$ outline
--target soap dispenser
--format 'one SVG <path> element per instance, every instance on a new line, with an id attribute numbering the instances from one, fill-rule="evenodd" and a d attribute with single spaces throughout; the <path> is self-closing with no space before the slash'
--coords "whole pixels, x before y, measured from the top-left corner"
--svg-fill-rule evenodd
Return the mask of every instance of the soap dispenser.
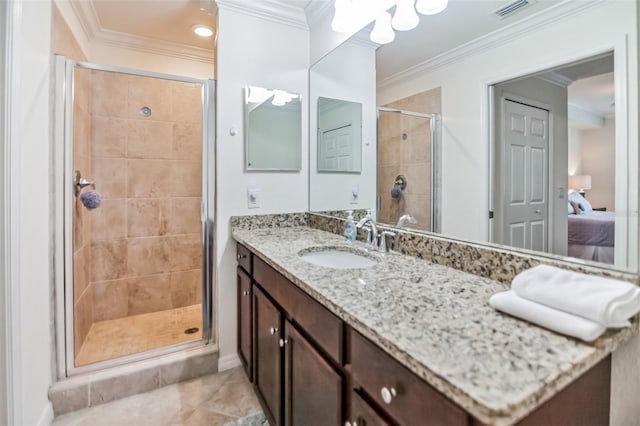
<path id="1" fill-rule="evenodd" d="M 346 221 L 344 234 L 347 241 L 355 241 L 357 236 L 357 231 L 353 215 L 353 211 L 349 210 L 348 213 L 347 221 Z"/>

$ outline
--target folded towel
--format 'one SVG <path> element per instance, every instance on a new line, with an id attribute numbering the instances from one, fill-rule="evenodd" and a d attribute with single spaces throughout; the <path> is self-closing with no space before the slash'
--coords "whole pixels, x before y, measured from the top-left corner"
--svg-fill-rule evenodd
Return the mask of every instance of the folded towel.
<path id="1" fill-rule="evenodd" d="M 491 297 L 489 302 L 492 307 L 513 316 L 521 318 L 549 329 L 560 333 L 578 338 L 585 341 L 592 341 L 599 337 L 607 328 L 595 322 L 530 301 L 520 297 L 513 291 L 507 291 L 495 294 Z"/>
<path id="2" fill-rule="evenodd" d="M 615 280 L 573 272 L 545 265 L 539 265 L 517 275 L 513 280 L 511 288 L 519 296 L 541 304 L 595 321 L 607 327 L 621 328 L 630 325 L 628 319 L 640 311 L 640 289 L 632 284 Z"/>

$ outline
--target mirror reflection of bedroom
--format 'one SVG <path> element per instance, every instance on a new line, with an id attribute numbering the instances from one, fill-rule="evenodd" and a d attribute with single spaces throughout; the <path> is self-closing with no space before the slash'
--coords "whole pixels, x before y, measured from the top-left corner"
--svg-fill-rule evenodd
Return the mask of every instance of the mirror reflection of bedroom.
<path id="1" fill-rule="evenodd" d="M 616 220 L 621 224 L 620 218 L 616 218 L 616 192 L 626 194 L 626 187 L 622 167 L 617 167 L 620 176 L 616 177 L 616 150 L 619 158 L 627 157 L 616 143 L 614 64 L 613 51 L 543 71 L 496 84 L 492 87 L 494 134 L 493 158 L 494 218 L 492 233 L 494 242 L 522 248 L 610 264 L 615 264 Z M 625 200 L 620 199 L 617 204 L 619 209 Z"/>
<path id="2" fill-rule="evenodd" d="M 568 184 L 569 192 L 567 208 L 568 212 L 568 256 L 613 264 L 615 248 L 615 95 L 613 55 L 608 55 L 602 58 L 584 64 L 581 71 L 573 69 L 583 75 L 568 85 Z"/>

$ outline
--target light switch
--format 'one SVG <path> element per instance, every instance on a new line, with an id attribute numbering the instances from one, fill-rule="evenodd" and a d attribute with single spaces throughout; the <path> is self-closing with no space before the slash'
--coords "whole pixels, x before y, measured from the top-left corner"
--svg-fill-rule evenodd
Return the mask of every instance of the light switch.
<path id="1" fill-rule="evenodd" d="M 248 207 L 249 209 L 258 208 L 260 207 L 260 189 L 258 188 L 249 188 L 247 189 L 248 201 Z"/>
<path id="2" fill-rule="evenodd" d="M 359 185 L 357 184 L 353 184 L 351 188 L 351 195 L 350 204 L 356 204 L 358 203 L 359 195 Z"/>

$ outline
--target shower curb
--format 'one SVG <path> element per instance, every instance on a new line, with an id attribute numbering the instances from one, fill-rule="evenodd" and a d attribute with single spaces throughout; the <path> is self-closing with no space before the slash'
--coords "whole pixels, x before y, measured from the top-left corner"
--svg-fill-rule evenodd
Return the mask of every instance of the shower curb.
<path id="1" fill-rule="evenodd" d="M 151 391 L 169 385 L 218 372 L 218 361 L 219 357 L 218 348 L 212 345 L 183 351 L 108 369 L 80 375 L 60 380 L 50 387 L 48 394 L 56 416 L 79 410 L 145 392 Z"/>

